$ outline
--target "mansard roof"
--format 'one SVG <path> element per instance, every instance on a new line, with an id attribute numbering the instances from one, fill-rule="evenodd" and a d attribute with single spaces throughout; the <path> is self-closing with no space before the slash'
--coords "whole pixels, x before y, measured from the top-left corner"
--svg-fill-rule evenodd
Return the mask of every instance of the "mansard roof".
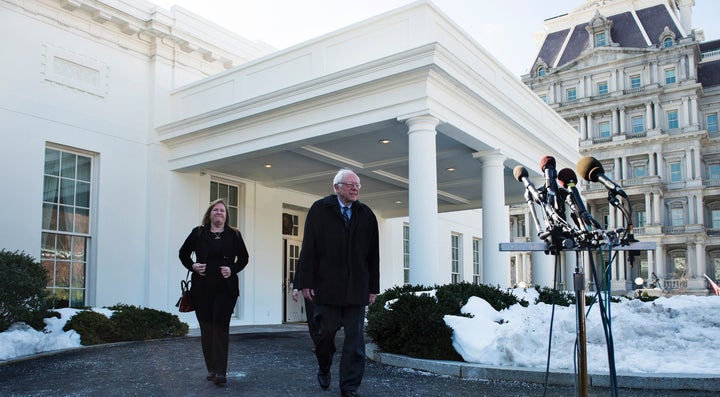
<path id="1" fill-rule="evenodd" d="M 659 46 L 666 26 L 678 39 L 682 37 L 681 28 L 677 24 L 670 11 L 665 5 L 661 4 L 635 10 L 635 15 L 629 10 L 604 16 L 603 11 L 612 12 L 616 10 L 603 10 L 602 7 L 597 9 L 598 13 L 611 22 L 610 35 L 614 47 L 627 48 L 650 48 Z M 590 48 L 590 35 L 586 29 L 593 17 L 578 23 L 577 16 L 571 13 L 562 17 L 567 20 L 572 27 L 564 26 L 556 31 L 549 32 L 545 38 L 534 64 L 538 64 L 541 60 L 551 67 L 560 67 L 578 58 L 586 49 Z M 584 15 L 593 15 L 586 12 Z"/>
<path id="2" fill-rule="evenodd" d="M 712 41 L 703 42 L 699 44 L 700 50 L 704 57 L 708 57 L 710 60 L 705 60 L 698 65 L 698 80 L 702 85 L 704 87 L 716 86 L 720 85 L 720 40 L 714 40 Z"/>

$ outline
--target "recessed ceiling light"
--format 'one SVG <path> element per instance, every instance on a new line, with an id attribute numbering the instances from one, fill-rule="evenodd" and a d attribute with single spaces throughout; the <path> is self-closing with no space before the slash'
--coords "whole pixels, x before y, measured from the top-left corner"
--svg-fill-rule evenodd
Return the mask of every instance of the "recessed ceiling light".
<path id="1" fill-rule="evenodd" d="M 383 138 L 385 139 L 380 139 L 378 142 L 378 143 L 383 144 L 390 144 L 391 142 L 391 140 L 389 139 Z"/>
<path id="2" fill-rule="evenodd" d="M 266 164 L 265 163 L 264 168 L 272 168 L 272 164 Z"/>
<path id="3" fill-rule="evenodd" d="M 455 167 L 449 167 L 446 169 L 448 172 L 452 172 L 456 171 L 456 168 Z"/>
<path id="4" fill-rule="evenodd" d="M 402 201 L 398 200 L 393 203 L 397 204 L 402 204 Z"/>

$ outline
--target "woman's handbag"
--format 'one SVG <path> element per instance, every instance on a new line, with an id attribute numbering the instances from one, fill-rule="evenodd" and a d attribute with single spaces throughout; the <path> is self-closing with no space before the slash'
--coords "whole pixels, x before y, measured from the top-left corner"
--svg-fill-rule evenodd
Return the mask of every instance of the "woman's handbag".
<path id="1" fill-rule="evenodd" d="M 178 307 L 180 312 L 190 312 L 194 311 L 194 305 L 191 298 L 190 294 L 190 290 L 191 282 L 188 278 L 190 274 L 189 270 L 185 280 L 181 280 L 181 296 L 175 306 Z"/>

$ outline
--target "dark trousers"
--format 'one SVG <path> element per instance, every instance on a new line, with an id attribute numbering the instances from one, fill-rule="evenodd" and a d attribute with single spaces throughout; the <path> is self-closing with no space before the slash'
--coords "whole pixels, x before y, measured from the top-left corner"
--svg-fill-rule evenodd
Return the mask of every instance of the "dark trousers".
<path id="1" fill-rule="evenodd" d="M 212 295 L 193 297 L 196 315 L 199 324 L 201 335 L 201 343 L 207 371 L 226 376 L 228 359 L 229 331 L 230 317 L 234 309 L 237 299 L 226 294 L 221 293 Z"/>
<path id="2" fill-rule="evenodd" d="M 344 328 L 345 337 L 342 352 L 339 373 L 339 382 L 341 391 L 358 391 L 364 373 L 366 357 L 363 327 L 364 328 L 365 306 L 339 306 L 315 304 L 314 311 L 314 319 L 320 327 L 320 336 L 315 350 L 320 372 L 329 372 L 332 364 L 334 354 L 336 350 L 335 343 L 335 336 L 340 327 Z"/>
<path id="3" fill-rule="evenodd" d="M 304 299 L 305 310 L 306 314 L 306 318 L 308 326 L 308 330 L 312 340 L 314 346 L 316 346 L 319 340 L 320 336 L 320 331 L 319 324 L 313 319 L 314 315 L 314 304 L 311 300 Z"/>

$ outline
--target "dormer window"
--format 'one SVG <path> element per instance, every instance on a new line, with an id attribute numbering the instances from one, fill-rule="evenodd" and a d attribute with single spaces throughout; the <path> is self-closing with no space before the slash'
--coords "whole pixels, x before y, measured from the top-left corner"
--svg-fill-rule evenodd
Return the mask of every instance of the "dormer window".
<path id="1" fill-rule="evenodd" d="M 602 47 L 606 46 L 607 42 L 606 41 L 606 35 L 604 31 L 595 34 L 595 47 Z"/>
<path id="2" fill-rule="evenodd" d="M 594 16 L 585 28 L 589 35 L 590 48 L 594 48 L 615 46 L 619 45 L 612 41 L 611 32 L 613 21 L 608 19 L 600 14 L 597 10 Z"/>
<path id="3" fill-rule="evenodd" d="M 540 77 L 545 76 L 546 72 L 546 70 L 545 66 L 544 66 L 540 65 L 542 66 L 538 66 L 537 71 L 537 76 Z"/>
<path id="4" fill-rule="evenodd" d="M 535 63 L 534 68 L 535 76 L 538 77 L 542 77 L 546 75 L 548 71 L 548 66 L 544 61 L 542 58 L 538 58 Z"/>
<path id="5" fill-rule="evenodd" d="M 675 33 L 670 30 L 667 26 L 665 26 L 663 31 L 660 35 L 659 38 L 659 42 L 663 49 L 664 48 L 669 48 L 673 46 L 675 42 L 676 38 Z"/>

